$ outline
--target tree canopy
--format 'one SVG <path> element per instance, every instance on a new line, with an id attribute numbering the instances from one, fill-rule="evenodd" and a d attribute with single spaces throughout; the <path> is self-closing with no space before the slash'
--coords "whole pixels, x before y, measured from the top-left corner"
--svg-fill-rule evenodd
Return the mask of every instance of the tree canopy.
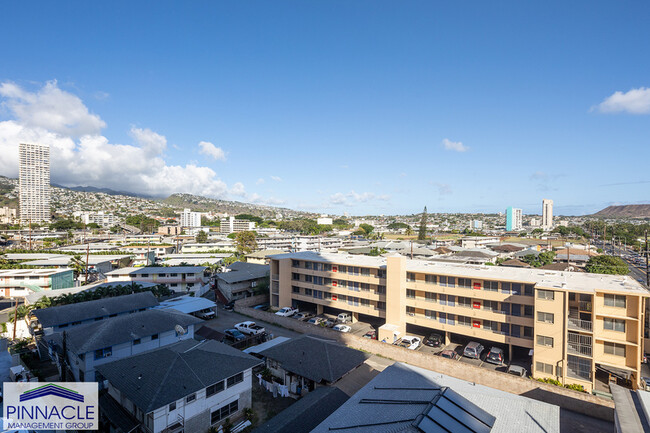
<path id="1" fill-rule="evenodd" d="M 257 245 L 255 232 L 249 231 L 244 231 L 236 233 L 235 238 L 235 246 L 239 254 L 248 254 L 257 249 Z"/>
<path id="2" fill-rule="evenodd" d="M 606 255 L 601 255 L 599 256 L 595 256 L 590 258 L 585 267 L 585 270 L 590 273 L 610 274 L 625 275 L 630 271 L 627 264 L 621 257 Z"/>
<path id="3" fill-rule="evenodd" d="M 418 240 L 424 240 L 426 239 L 427 229 L 427 219 L 428 221 L 427 209 L 425 205 L 422 215 L 419 228 L 418 235 Z"/>
<path id="4" fill-rule="evenodd" d="M 543 252 L 536 256 L 533 254 L 529 254 L 520 259 L 524 262 L 534 267 L 539 267 L 551 264 L 555 256 L 556 255 L 554 251 L 546 251 L 548 252 Z"/>
<path id="5" fill-rule="evenodd" d="M 198 232 L 195 238 L 195 241 L 198 243 L 206 243 L 208 240 L 208 234 L 204 231 L 202 230 Z"/>

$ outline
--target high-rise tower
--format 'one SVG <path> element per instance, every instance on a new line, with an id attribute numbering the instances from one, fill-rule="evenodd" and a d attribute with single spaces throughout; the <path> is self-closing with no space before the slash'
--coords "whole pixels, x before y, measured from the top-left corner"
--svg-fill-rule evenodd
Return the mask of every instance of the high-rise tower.
<path id="1" fill-rule="evenodd" d="M 36 144 L 27 144 L 21 143 L 19 146 L 19 196 L 20 218 L 22 224 L 50 222 L 50 150 L 49 146 Z"/>
<path id="2" fill-rule="evenodd" d="M 542 218 L 542 228 L 545 230 L 551 230 L 553 227 L 553 200 L 547 199 L 543 199 L 542 204 L 543 211 Z"/>

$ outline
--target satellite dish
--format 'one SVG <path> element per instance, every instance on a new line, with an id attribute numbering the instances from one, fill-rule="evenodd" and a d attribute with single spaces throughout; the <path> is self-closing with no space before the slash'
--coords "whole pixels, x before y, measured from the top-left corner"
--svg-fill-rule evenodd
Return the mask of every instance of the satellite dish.
<path id="1" fill-rule="evenodd" d="M 175 325 L 175 330 L 178 335 L 185 335 L 187 332 L 187 330 L 183 327 L 180 325 Z"/>

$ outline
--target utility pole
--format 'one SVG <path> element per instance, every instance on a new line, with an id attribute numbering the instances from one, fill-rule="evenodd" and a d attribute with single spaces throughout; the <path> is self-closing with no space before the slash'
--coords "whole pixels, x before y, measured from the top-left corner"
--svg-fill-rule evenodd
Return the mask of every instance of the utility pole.
<path id="1" fill-rule="evenodd" d="M 89 259 L 89 244 L 88 242 L 87 247 L 86 263 L 85 270 L 85 285 L 89 284 L 88 283 L 88 277 Z"/>
<path id="2" fill-rule="evenodd" d="M 15 301 L 14 316 L 13 336 L 13 339 L 15 342 L 16 338 L 17 318 L 17 316 L 18 300 L 16 297 Z"/>
<path id="3" fill-rule="evenodd" d="M 650 268 L 648 268 L 648 232 L 646 229 L 645 234 L 645 283 L 646 287 L 650 287 Z"/>

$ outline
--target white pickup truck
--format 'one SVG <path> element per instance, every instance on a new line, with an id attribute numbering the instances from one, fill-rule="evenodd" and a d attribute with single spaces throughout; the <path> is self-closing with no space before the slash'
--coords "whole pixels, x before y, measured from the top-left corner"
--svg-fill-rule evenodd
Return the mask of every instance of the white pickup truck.
<path id="1" fill-rule="evenodd" d="M 244 321 L 233 326 L 242 333 L 248 335 L 256 335 L 260 334 L 265 333 L 265 328 L 256 324 L 255 322 L 251 321 Z"/>
<path id="2" fill-rule="evenodd" d="M 275 314 L 280 316 L 289 317 L 293 315 L 294 314 L 298 313 L 298 309 L 290 307 L 284 307 L 275 313 Z"/>

